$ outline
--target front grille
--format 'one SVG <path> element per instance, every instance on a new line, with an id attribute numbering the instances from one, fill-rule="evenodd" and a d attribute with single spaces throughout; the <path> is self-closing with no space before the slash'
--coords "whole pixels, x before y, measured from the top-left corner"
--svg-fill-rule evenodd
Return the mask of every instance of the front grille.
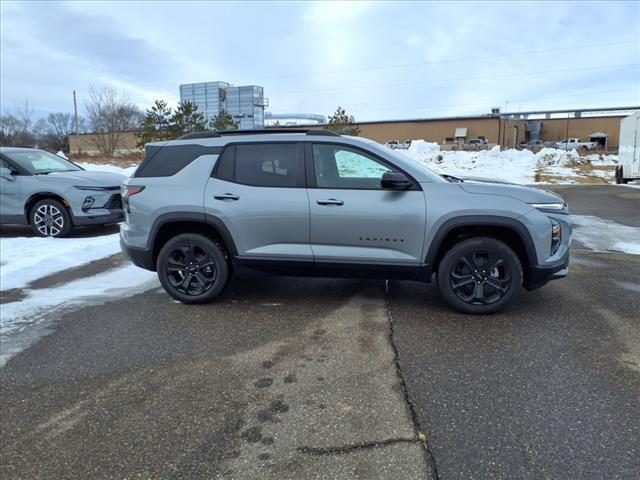
<path id="1" fill-rule="evenodd" d="M 122 198 L 120 193 L 116 193 L 118 194 L 112 194 L 107 202 L 105 203 L 104 208 L 111 210 L 122 210 L 123 206 L 122 205 Z"/>

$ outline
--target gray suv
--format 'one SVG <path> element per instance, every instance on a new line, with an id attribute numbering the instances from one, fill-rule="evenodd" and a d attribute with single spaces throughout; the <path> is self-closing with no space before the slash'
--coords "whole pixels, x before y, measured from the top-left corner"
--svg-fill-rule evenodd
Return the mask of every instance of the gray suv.
<path id="1" fill-rule="evenodd" d="M 0 151 L 0 224 L 31 225 L 34 233 L 40 236 L 61 237 L 67 235 L 74 227 L 117 223 L 123 219 L 120 185 L 126 177 L 116 173 L 86 171 L 77 165 L 65 159 L 42 150 L 29 148 L 3 147 Z"/>
<path id="2" fill-rule="evenodd" d="M 442 177 L 407 156 L 366 139 L 342 136 L 326 130 L 277 130 L 192 133 L 170 142 L 147 144 L 144 161 L 122 187 L 125 221 L 121 226 L 121 242 L 123 250 L 136 265 L 157 272 L 162 285 L 171 296 L 185 303 L 207 302 L 219 295 L 234 273 L 267 272 L 291 275 L 407 279 L 429 282 L 435 272 L 442 296 L 453 309 L 468 313 L 492 313 L 507 306 L 524 289 L 531 290 L 568 273 L 571 219 L 564 200 L 554 194 L 521 186 L 462 182 L 452 177 Z"/>

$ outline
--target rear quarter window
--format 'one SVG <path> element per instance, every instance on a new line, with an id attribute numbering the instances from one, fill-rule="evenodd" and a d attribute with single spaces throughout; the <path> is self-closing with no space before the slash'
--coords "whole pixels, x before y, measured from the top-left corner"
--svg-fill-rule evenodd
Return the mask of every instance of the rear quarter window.
<path id="1" fill-rule="evenodd" d="M 133 175 L 135 177 L 166 177 L 174 175 L 191 163 L 197 158 L 203 155 L 214 155 L 220 153 L 222 147 L 211 147 L 199 145 L 171 145 L 167 146 L 147 146 L 145 149 L 145 159 Z"/>

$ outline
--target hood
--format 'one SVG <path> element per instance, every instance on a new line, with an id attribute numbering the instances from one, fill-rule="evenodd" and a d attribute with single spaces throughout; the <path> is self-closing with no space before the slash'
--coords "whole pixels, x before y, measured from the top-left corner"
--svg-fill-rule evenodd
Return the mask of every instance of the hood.
<path id="1" fill-rule="evenodd" d="M 127 177 L 124 175 L 116 173 L 80 170 L 78 171 L 57 172 L 46 175 L 37 176 L 44 181 L 51 180 L 57 180 L 72 184 L 75 186 L 87 186 L 110 187 L 119 187 Z"/>
<path id="2" fill-rule="evenodd" d="M 556 203 L 563 202 L 563 198 L 554 193 L 544 190 L 524 186 L 492 183 L 481 183 L 477 184 L 467 183 L 458 183 L 459 187 L 469 193 L 509 197 L 528 203 Z"/>

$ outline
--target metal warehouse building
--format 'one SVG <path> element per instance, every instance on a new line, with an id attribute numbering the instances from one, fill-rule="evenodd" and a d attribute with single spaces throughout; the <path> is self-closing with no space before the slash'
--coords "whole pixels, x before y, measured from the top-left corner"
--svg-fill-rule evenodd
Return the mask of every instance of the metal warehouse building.
<path id="1" fill-rule="evenodd" d="M 180 85 L 180 102 L 188 101 L 194 103 L 203 114 L 207 120 L 215 118 L 222 109 L 226 110 L 239 124 L 239 129 L 261 129 L 264 125 L 264 109 L 267 104 L 262 87 L 258 86 L 234 86 L 226 82 L 215 81 L 208 82 L 185 84 Z"/>

